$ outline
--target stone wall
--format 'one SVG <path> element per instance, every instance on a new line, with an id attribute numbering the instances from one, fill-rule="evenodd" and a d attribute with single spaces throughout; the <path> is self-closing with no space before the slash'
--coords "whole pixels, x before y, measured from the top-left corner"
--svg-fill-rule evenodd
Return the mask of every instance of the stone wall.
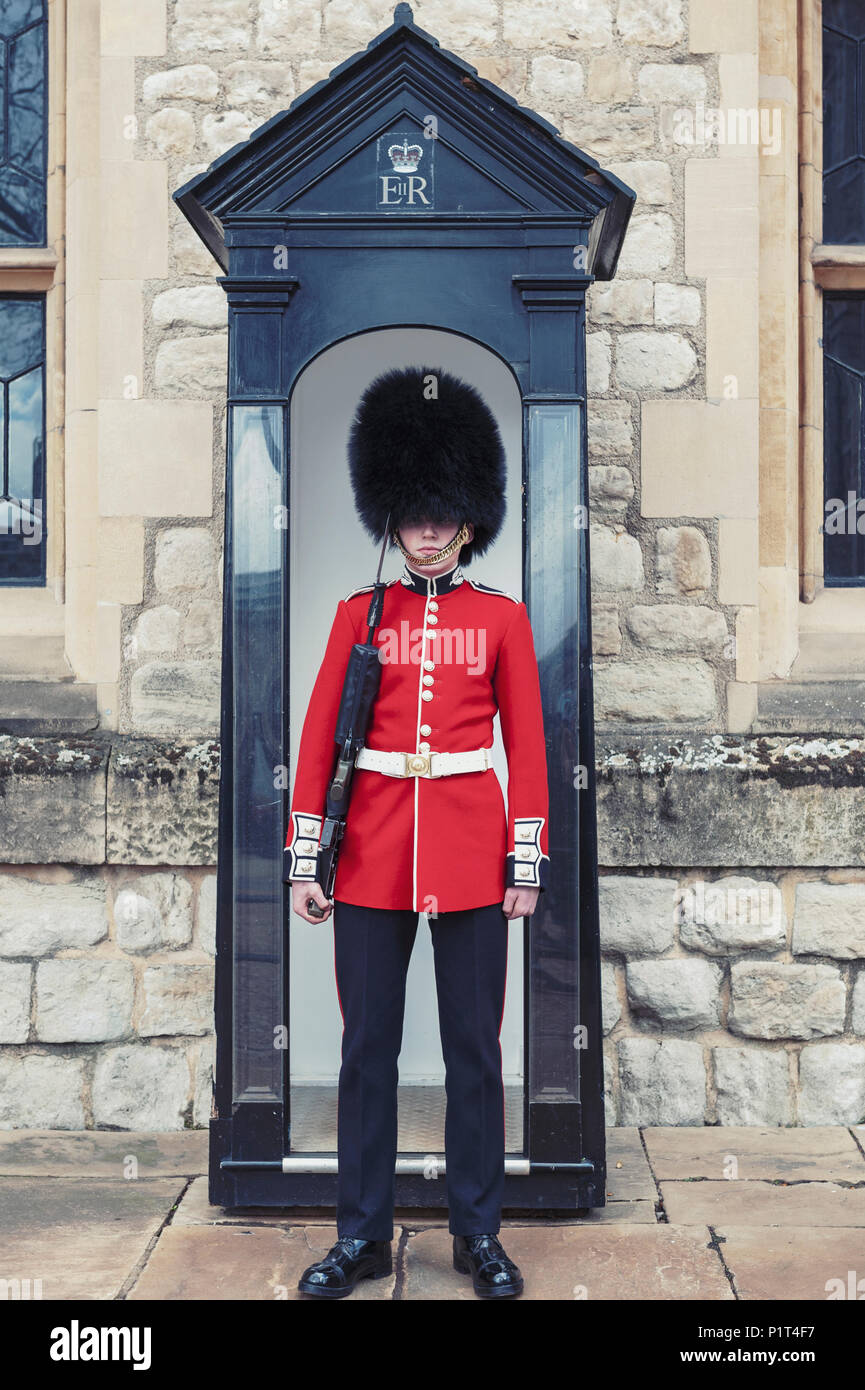
<path id="1" fill-rule="evenodd" d="M 75 869 L 70 866 L 57 870 L 34 868 L 0 870 L 0 1128 L 169 1130 L 207 1126 L 210 1117 L 213 1056 L 213 974 L 216 874 L 201 870 Z"/>
<path id="2" fill-rule="evenodd" d="M 748 739 L 726 735 L 661 741 L 646 735 L 605 742 L 598 755 L 601 937 L 608 1123 L 814 1125 L 865 1122 L 865 739 Z M 0 1127 L 166 1129 L 206 1125 L 210 1114 L 217 807 L 219 752 L 216 742 L 169 743 L 102 735 L 68 740 L 0 738 L 0 1087 Z"/>
<path id="3" fill-rule="evenodd" d="M 712 0 L 549 0 L 539 9 L 515 0 L 415 0 L 414 21 L 636 189 L 637 200 L 613 282 L 591 285 L 586 308 L 598 715 L 601 724 L 745 730 L 755 718 L 759 674 L 784 677 L 796 652 L 796 515 L 788 461 L 795 459 L 797 236 L 788 223 L 797 181 L 794 0 L 742 0 L 721 8 Z M 73 199 L 67 236 L 79 256 L 70 270 L 70 296 L 93 295 L 100 315 L 71 318 L 67 350 L 73 363 L 100 361 L 100 375 L 76 373 L 70 385 L 65 464 L 71 476 L 98 474 L 96 516 L 69 514 L 69 553 L 88 581 L 69 586 L 67 648 L 77 680 L 97 686 L 100 728 L 165 737 L 217 733 L 227 314 L 217 266 L 169 196 L 391 24 L 392 0 L 175 0 L 84 0 L 70 42 L 72 179 L 86 169 L 85 209 L 97 207 L 104 234 L 96 240 Z M 99 122 L 75 106 L 98 79 Z M 763 361 L 774 396 L 760 417 Z M 760 550 L 757 505 L 773 523 Z M 761 303 L 771 330 L 760 338 Z"/>
<path id="4" fill-rule="evenodd" d="M 168 1130 L 209 1123 L 213 1057 L 213 984 L 219 748 L 214 742 L 161 743 L 101 735 L 66 738 L 0 738 L 0 1006 L 0 1128 L 104 1128 Z"/>

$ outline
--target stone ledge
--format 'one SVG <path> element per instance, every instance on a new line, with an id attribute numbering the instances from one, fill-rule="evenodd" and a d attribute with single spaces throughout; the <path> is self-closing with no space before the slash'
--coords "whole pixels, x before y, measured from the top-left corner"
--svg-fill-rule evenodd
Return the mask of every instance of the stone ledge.
<path id="1" fill-rule="evenodd" d="M 865 702 L 865 681 L 841 673 L 840 678 L 820 679 L 813 675 L 806 679 L 782 681 L 762 682 L 757 687 L 757 716 L 753 726 L 755 730 L 804 734 L 810 734 L 815 730 L 830 728 L 838 735 L 857 735 L 863 728 L 863 706 Z"/>
<path id="2" fill-rule="evenodd" d="M 47 736 L 56 737 L 85 733 L 98 728 L 99 718 L 95 685 L 57 677 L 56 669 L 50 678 L 32 679 L 0 679 L 0 733 L 12 736 Z M 41 661 L 48 672 L 52 660 L 62 660 L 62 637 L 60 658 L 50 648 L 57 638 L 28 638 L 24 653 L 17 659 L 19 666 L 29 663 L 27 669 L 32 671 L 34 661 Z M 4 676 L 15 669 L 16 658 L 7 651 L 3 657 Z"/>
<path id="3" fill-rule="evenodd" d="M 604 740 L 597 753 L 599 862 L 604 866 L 747 867 L 817 866 L 822 867 L 857 867 L 865 864 L 865 738 L 814 736 L 798 739 L 782 735 L 698 735 L 688 736 L 623 735 Z"/>
<path id="4" fill-rule="evenodd" d="M 605 867 L 858 867 L 865 864 L 865 738 L 818 736 L 798 739 L 783 735 L 619 734 L 603 738 L 600 730 L 597 767 L 600 864 Z M 107 733 L 37 738 L 0 735 L 0 863 L 215 864 L 217 856 L 219 740 L 170 741 Z"/>
<path id="5" fill-rule="evenodd" d="M 204 739 L 186 742 L 136 738 L 111 733 L 36 737 L 0 735 L 0 793 L 4 809 L 0 824 L 0 863 L 55 863 L 214 864 L 217 856 L 219 741 Z"/>

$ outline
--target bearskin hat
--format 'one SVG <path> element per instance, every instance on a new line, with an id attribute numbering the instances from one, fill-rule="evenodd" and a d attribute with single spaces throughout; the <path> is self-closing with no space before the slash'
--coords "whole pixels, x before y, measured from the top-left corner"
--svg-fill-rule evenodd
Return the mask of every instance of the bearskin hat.
<path id="1" fill-rule="evenodd" d="M 497 536 L 505 516 L 505 454 L 497 423 L 485 401 L 473 386 L 439 367 L 412 366 L 387 370 L 372 381 L 359 400 L 349 431 L 348 451 L 350 478 L 357 510 L 365 529 L 379 542 L 383 539 L 389 513 L 392 529 L 422 520 L 472 522 L 475 536 L 460 551 L 460 564 L 468 564 L 473 556 L 482 554 Z"/>

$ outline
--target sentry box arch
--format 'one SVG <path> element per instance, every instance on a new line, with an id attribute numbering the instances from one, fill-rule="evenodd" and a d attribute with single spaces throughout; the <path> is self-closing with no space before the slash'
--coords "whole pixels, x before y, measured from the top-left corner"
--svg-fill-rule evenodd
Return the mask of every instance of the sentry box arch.
<path id="1" fill-rule="evenodd" d="M 289 506 L 289 415 L 294 384 L 313 359 L 353 335 L 412 326 L 469 337 L 502 360 L 517 383 L 522 404 L 522 579 L 540 663 L 550 790 L 550 884 L 524 933 L 524 1061 L 519 1145 L 506 1156 L 505 1209 L 574 1209 L 605 1205 L 605 1156 L 591 660 L 584 293 L 593 279 L 612 279 L 636 194 L 415 24 L 408 4 L 397 5 L 392 26 L 172 195 L 222 268 L 229 313 L 228 405 L 216 982 L 216 1065 L 210 1151 L 210 1201 L 223 1206 L 335 1206 L 337 1157 L 332 1147 L 298 1147 L 290 1084 L 288 886 L 281 881 L 289 792 L 274 790 L 274 769 L 286 761 L 290 729 L 305 711 L 289 709 L 289 530 L 273 526 L 274 513 Z M 429 1181 L 430 1161 L 442 1172 L 445 1160 L 420 1145 L 397 1159 L 397 1206 L 443 1206 L 446 1185 Z"/>

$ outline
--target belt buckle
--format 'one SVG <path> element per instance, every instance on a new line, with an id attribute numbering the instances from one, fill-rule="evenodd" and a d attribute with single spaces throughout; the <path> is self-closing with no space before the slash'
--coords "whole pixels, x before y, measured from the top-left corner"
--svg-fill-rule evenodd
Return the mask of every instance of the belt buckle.
<path id="1" fill-rule="evenodd" d="M 407 754 L 403 755 L 405 760 L 403 776 L 417 776 L 428 774 L 430 770 L 430 756 L 422 754 Z"/>

